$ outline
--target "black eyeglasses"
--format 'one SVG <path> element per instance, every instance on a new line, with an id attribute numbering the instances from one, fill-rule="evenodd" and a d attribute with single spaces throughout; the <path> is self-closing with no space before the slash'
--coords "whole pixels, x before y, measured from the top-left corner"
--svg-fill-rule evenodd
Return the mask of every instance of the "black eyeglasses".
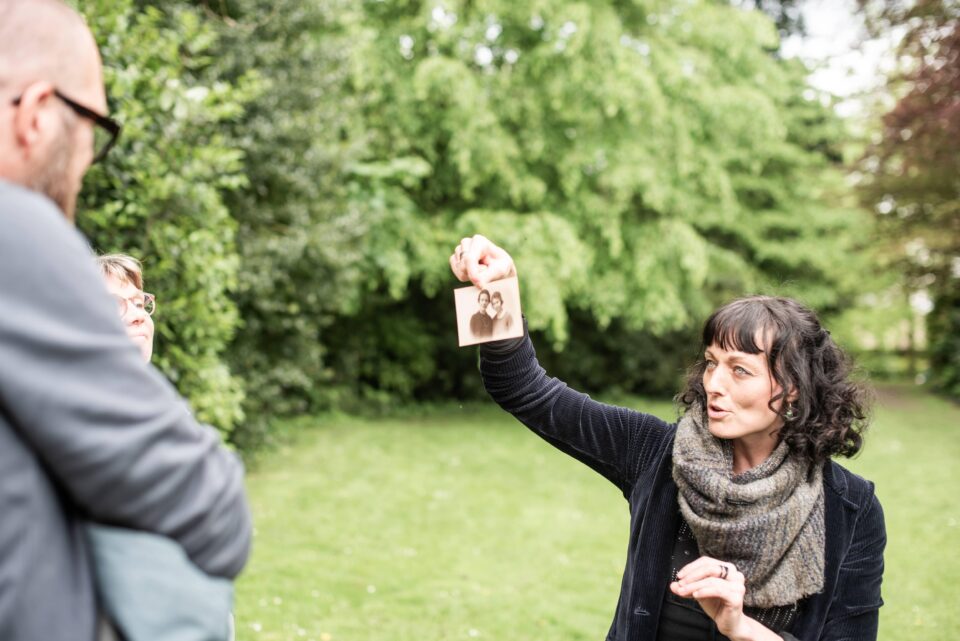
<path id="1" fill-rule="evenodd" d="M 54 95 L 71 108 L 77 115 L 87 118 L 95 124 L 94 137 L 94 152 L 93 164 L 101 161 L 115 144 L 121 131 L 121 125 L 113 119 L 98 113 L 80 104 L 66 96 L 58 90 L 54 89 Z M 23 98 L 19 96 L 13 100 L 13 104 L 18 106 Z"/>

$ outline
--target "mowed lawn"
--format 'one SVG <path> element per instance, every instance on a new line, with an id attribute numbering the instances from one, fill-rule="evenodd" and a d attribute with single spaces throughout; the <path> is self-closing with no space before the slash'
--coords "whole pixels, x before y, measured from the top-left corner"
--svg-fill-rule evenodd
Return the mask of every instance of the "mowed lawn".
<path id="1" fill-rule="evenodd" d="M 237 588 L 237 636 L 239 640 L 410 641 L 492 639 L 505 641 L 603 639 L 616 604 L 628 535 L 628 506 L 616 488 L 591 470 L 561 454 L 495 407 L 480 404 L 370 421 L 345 417 L 300 420 L 286 425 L 290 443 L 263 457 L 247 482 L 256 523 L 254 555 Z M 883 389 L 867 448 L 849 467 L 875 481 L 887 515 L 889 540 L 880 636 L 884 641 L 952 640 L 960 633 L 960 407 L 904 387 Z M 668 418 L 674 416 L 670 402 L 636 402 L 636 407 Z"/>

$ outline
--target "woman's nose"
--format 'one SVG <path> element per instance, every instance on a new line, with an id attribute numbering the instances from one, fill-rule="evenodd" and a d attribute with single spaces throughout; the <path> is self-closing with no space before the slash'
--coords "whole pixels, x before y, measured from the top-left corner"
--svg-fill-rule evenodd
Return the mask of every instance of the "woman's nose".
<path id="1" fill-rule="evenodd" d="M 705 392 L 709 395 L 722 395 L 724 390 L 722 377 L 715 369 L 714 371 L 705 373 L 703 379 L 703 384 Z"/>

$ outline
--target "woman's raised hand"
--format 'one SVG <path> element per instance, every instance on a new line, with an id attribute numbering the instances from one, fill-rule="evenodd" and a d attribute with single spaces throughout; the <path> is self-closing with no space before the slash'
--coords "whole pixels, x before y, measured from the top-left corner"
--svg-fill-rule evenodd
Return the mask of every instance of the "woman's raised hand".
<path id="1" fill-rule="evenodd" d="M 504 250 L 483 236 L 476 235 L 469 238 L 463 238 L 449 258 L 451 268 L 455 276 L 462 282 L 470 282 L 481 289 L 490 282 L 517 275 L 512 257 Z"/>

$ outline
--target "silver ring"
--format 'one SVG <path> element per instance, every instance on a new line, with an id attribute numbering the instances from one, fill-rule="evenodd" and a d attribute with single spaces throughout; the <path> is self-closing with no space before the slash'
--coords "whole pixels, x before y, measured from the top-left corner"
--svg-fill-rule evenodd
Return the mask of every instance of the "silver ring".
<path id="1" fill-rule="evenodd" d="M 729 572 L 729 570 L 728 566 L 724 564 L 720 564 L 721 570 L 721 574 L 720 578 L 723 580 L 726 580 Z"/>

